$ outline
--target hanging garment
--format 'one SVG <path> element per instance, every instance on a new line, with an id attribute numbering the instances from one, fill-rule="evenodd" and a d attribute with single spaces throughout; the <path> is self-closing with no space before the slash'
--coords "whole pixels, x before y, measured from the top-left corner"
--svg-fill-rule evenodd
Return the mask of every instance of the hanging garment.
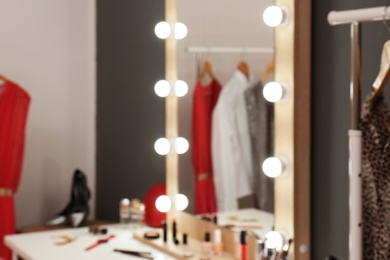
<path id="1" fill-rule="evenodd" d="M 25 128 L 30 98 L 26 91 L 11 81 L 7 81 L 2 85 L 0 85 L 0 220 L 0 257 L 11 259 L 11 251 L 4 245 L 3 238 L 6 235 L 15 233 L 15 221 L 14 200 L 13 195 L 16 193 L 21 175 L 22 164 L 24 152 Z"/>
<path id="2" fill-rule="evenodd" d="M 192 157 L 196 181 L 195 190 L 195 214 L 210 213 L 215 213 L 217 209 L 213 176 L 213 172 L 211 158 L 211 120 L 212 112 L 217 102 L 221 90 L 221 86 L 218 81 L 214 79 L 208 85 L 203 85 L 201 81 L 198 81 L 196 85 L 193 97 L 192 133 Z"/>
<path id="3" fill-rule="evenodd" d="M 363 105 L 360 127 L 363 137 L 362 172 L 362 193 L 363 215 L 363 251 L 365 260 L 375 259 L 376 260 L 381 259 L 385 260 L 390 259 L 390 160 L 390 111 L 386 104 L 382 94 L 373 104 L 374 90 L 367 97 Z"/>
<path id="4" fill-rule="evenodd" d="M 246 107 L 248 116 L 249 131 L 251 147 L 253 177 L 252 188 L 256 196 L 257 207 L 258 209 L 273 213 L 274 211 L 274 182 L 273 178 L 267 177 L 262 170 L 262 162 L 273 154 L 273 142 L 274 134 L 273 117 L 274 113 L 273 104 L 265 100 L 262 93 L 263 86 L 261 82 L 259 82 L 248 88 L 245 92 Z"/>
<path id="5" fill-rule="evenodd" d="M 236 70 L 233 76 L 223 88 L 212 116 L 212 160 L 214 172 L 214 180 L 217 198 L 218 211 L 233 211 L 238 209 L 237 199 L 253 194 L 251 188 L 251 156 L 247 156 L 250 152 L 248 124 L 245 105 L 244 94 L 245 89 L 249 86 L 249 82 L 246 76 L 240 71 Z"/>

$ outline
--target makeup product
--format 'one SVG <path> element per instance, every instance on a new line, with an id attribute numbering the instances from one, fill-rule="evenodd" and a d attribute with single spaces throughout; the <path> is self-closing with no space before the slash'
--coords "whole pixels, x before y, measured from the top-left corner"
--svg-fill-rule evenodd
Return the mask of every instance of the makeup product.
<path id="1" fill-rule="evenodd" d="M 103 235 L 107 234 L 107 230 L 108 232 L 107 228 L 103 228 L 99 226 L 93 226 L 89 227 L 89 232 L 93 234 L 105 234 Z"/>
<path id="2" fill-rule="evenodd" d="M 129 224 L 130 222 L 130 200 L 126 198 L 125 198 L 121 200 L 120 199 L 119 207 L 120 223 L 123 224 Z"/>
<path id="3" fill-rule="evenodd" d="M 111 235 L 106 238 L 97 240 L 98 241 L 86 248 L 85 247 L 85 251 L 89 251 L 90 250 L 101 244 L 106 243 L 111 239 L 116 237 L 114 236 L 116 235 Z"/>
<path id="4" fill-rule="evenodd" d="M 276 249 L 274 248 L 272 252 L 271 259 L 272 260 L 276 260 L 278 255 L 278 253 Z"/>
<path id="5" fill-rule="evenodd" d="M 147 259 L 154 259 L 151 254 L 150 252 L 143 252 L 127 250 L 114 249 L 114 252 L 119 252 L 121 253 L 130 255 L 139 257 Z"/>
<path id="6" fill-rule="evenodd" d="M 167 242 L 167 225 L 165 221 L 164 220 L 162 224 L 163 230 L 163 242 Z"/>
<path id="7" fill-rule="evenodd" d="M 289 249 L 290 246 L 292 242 L 292 238 L 291 240 L 290 238 L 287 244 L 283 246 L 282 250 L 278 255 L 277 259 L 281 259 L 281 260 L 285 259 L 286 255 L 287 256 Z"/>
<path id="8" fill-rule="evenodd" d="M 247 260 L 247 233 L 244 229 L 242 232 L 241 230 L 240 242 L 241 240 L 241 260 Z"/>
<path id="9" fill-rule="evenodd" d="M 261 260 L 268 260 L 268 247 L 266 245 L 266 240 L 268 239 L 265 239 L 264 243 L 263 252 L 262 250 Z"/>
<path id="10" fill-rule="evenodd" d="M 212 250 L 212 246 L 210 240 L 210 234 L 211 233 L 207 232 L 206 231 L 204 241 L 202 243 L 202 252 L 208 255 L 210 254 Z"/>
<path id="11" fill-rule="evenodd" d="M 221 230 L 219 229 L 215 229 L 214 232 L 214 242 L 212 246 L 214 253 L 214 254 L 218 255 L 222 254 L 223 249 L 222 238 Z"/>
<path id="12" fill-rule="evenodd" d="M 177 229 L 176 222 L 174 219 L 173 221 L 172 230 L 173 240 L 176 244 L 177 236 Z"/>
<path id="13" fill-rule="evenodd" d="M 160 236 L 159 232 L 153 231 L 149 231 L 144 233 L 144 238 L 147 239 L 156 239 L 160 237 Z"/>
<path id="14" fill-rule="evenodd" d="M 230 228 L 246 229 L 252 229 L 250 230 L 257 229 L 263 229 L 263 226 L 257 225 L 240 225 L 228 224 L 223 227 Z"/>
<path id="15" fill-rule="evenodd" d="M 186 258 L 190 258 L 194 256 L 194 254 L 192 252 L 188 251 L 184 252 L 183 253 L 183 257 Z"/>
<path id="16" fill-rule="evenodd" d="M 257 239 L 257 243 L 256 254 L 256 259 L 261 260 L 262 260 L 263 253 L 264 249 L 264 245 L 265 246 L 263 241 L 259 239 Z"/>

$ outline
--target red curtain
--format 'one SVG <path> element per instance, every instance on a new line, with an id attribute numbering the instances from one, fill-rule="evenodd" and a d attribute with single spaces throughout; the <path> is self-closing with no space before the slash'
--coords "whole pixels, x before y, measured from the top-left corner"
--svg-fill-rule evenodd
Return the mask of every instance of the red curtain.
<path id="1" fill-rule="evenodd" d="M 11 81 L 7 81 L 4 85 L 0 85 L 0 189 L 3 193 L 0 197 L 0 258 L 11 259 L 11 252 L 4 244 L 3 240 L 5 235 L 11 234 L 15 233 L 15 220 L 14 199 L 12 194 L 16 193 L 19 183 L 21 175 L 22 164 L 24 152 L 25 130 L 27 116 L 30 100 L 28 93 L 19 86 Z"/>
<path id="2" fill-rule="evenodd" d="M 209 85 L 202 85 L 201 81 L 198 81 L 196 85 L 193 98 L 192 137 L 192 156 L 194 167 L 196 181 L 195 188 L 195 214 L 210 213 L 214 213 L 217 211 L 217 207 L 213 177 L 211 154 L 211 124 L 212 112 L 217 102 L 221 90 L 221 86 L 218 81 L 213 80 Z"/>

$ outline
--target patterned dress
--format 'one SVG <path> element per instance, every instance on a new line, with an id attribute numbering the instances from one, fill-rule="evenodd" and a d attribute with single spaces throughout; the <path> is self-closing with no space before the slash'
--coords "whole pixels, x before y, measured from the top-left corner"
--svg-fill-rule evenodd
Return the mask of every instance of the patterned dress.
<path id="1" fill-rule="evenodd" d="M 373 104 L 374 92 L 372 91 L 367 97 L 363 105 L 360 129 L 362 130 L 363 138 L 362 173 L 362 181 L 363 185 L 362 189 L 363 217 L 363 245 L 364 259 L 386 260 L 390 259 L 390 162 L 390 112 L 382 95 Z"/>
<path id="2" fill-rule="evenodd" d="M 262 82 L 258 82 L 246 90 L 245 93 L 246 106 L 248 117 L 249 131 L 251 144 L 253 175 L 253 187 L 256 197 L 257 207 L 262 210 L 272 213 L 274 212 L 274 179 L 265 175 L 262 170 L 262 164 L 264 160 L 273 155 L 273 148 L 274 144 L 273 140 L 274 136 L 274 128 L 273 123 L 274 109 L 273 104 L 265 100 L 262 93 L 263 86 Z"/>

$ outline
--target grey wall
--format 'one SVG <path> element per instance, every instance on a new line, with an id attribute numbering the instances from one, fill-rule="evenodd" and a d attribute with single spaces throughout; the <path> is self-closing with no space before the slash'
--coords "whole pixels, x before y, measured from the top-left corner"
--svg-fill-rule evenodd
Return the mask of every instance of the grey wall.
<path id="1" fill-rule="evenodd" d="M 380 6 L 389 4 L 388 1 L 376 1 L 350 0 L 340 1 L 318 0 L 313 2 L 313 45 L 312 60 L 313 64 L 312 79 L 312 241 L 313 245 L 312 252 L 312 259 L 323 259 L 330 254 L 336 256 L 339 260 L 348 259 L 348 139 L 347 132 L 349 128 L 349 90 L 350 68 L 350 25 L 343 25 L 332 27 L 327 24 L 327 15 L 330 10 L 342 10 Z M 366 96 L 379 70 L 380 56 L 384 42 L 389 39 L 390 35 L 382 22 L 362 24 L 362 99 Z"/>
<path id="2" fill-rule="evenodd" d="M 154 34 L 154 25 L 164 19 L 164 1 L 148 0 L 97 0 L 97 7 L 98 63 L 97 120 L 97 206 L 96 215 L 97 219 L 118 220 L 118 203 L 122 197 L 142 199 L 148 188 L 157 183 L 165 183 L 165 158 L 156 154 L 154 150 L 154 142 L 160 137 L 165 136 L 165 104 L 163 99 L 157 97 L 154 92 L 154 84 L 159 79 L 164 78 L 164 42 L 158 39 Z"/>

